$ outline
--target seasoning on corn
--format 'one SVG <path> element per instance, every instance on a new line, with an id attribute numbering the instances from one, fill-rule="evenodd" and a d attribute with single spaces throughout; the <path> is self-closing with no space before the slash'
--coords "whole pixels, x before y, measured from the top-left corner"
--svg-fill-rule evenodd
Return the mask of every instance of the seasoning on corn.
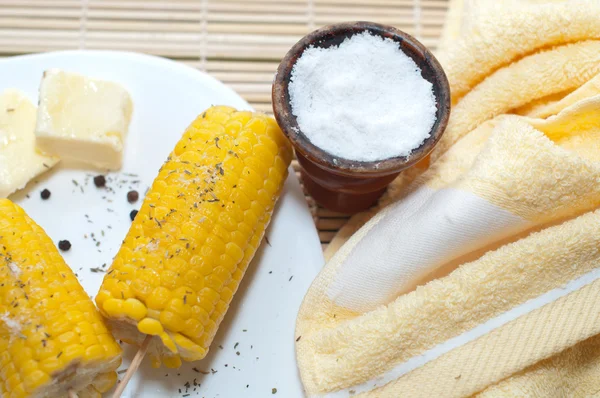
<path id="1" fill-rule="evenodd" d="M 140 345 L 147 334 L 153 336 L 148 352 L 154 367 L 160 366 L 161 360 L 168 367 L 180 367 L 181 360 L 192 361 L 204 358 L 243 276 L 261 241 L 286 177 L 292 154 L 291 147 L 273 119 L 263 115 L 237 111 L 227 107 L 211 107 L 190 125 L 161 169 L 107 275 L 95 300 L 103 315 L 107 317 L 116 336 L 124 341 Z"/>
<path id="2" fill-rule="evenodd" d="M 66 397 L 69 390 L 82 396 L 97 396 L 111 388 L 116 382 L 116 370 L 121 362 L 121 349 L 107 329 L 94 305 L 58 252 L 52 241 L 38 225 L 17 205 L 6 199 L 0 199 L 0 397 Z"/>

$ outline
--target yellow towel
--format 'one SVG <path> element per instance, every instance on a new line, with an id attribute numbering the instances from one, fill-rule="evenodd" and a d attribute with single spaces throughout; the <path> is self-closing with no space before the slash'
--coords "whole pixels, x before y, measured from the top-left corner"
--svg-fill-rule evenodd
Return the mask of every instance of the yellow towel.
<path id="1" fill-rule="evenodd" d="M 600 269 L 600 189 L 600 39 L 600 0 L 505 0 L 454 0 L 442 42 L 449 46 L 438 54 L 449 76 L 455 104 L 448 129 L 432 156 L 432 164 L 426 171 L 415 169 L 403 174 L 395 181 L 374 211 L 354 216 L 330 246 L 331 259 L 311 287 L 299 312 L 297 327 L 297 358 L 308 396 L 428 397 L 433 396 L 592 396 L 600 393 L 600 336 Z"/>

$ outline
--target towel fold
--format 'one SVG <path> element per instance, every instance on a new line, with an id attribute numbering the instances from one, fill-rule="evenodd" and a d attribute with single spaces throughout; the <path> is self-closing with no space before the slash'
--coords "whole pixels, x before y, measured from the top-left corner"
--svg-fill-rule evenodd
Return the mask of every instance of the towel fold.
<path id="1" fill-rule="evenodd" d="M 461 24 L 447 24 L 445 42 L 454 44 L 440 55 L 449 77 L 455 103 L 447 131 L 432 154 L 430 167 L 411 169 L 394 181 L 374 211 L 355 216 L 332 243 L 337 250 L 310 288 L 297 319 L 297 358 L 308 396 L 371 396 L 375 397 L 466 396 L 481 393 L 485 396 L 563 396 L 587 396 L 600 391 L 600 383 L 589 378 L 600 378 L 600 343 L 595 335 L 600 333 L 600 313 L 595 302 L 600 294 L 600 196 L 600 39 L 600 1 L 473 1 L 465 4 L 455 0 L 450 15 L 460 16 Z"/>

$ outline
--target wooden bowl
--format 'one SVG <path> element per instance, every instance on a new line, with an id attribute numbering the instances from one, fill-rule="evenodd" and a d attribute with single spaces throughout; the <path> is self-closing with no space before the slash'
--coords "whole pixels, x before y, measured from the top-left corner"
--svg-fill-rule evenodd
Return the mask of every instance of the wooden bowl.
<path id="1" fill-rule="evenodd" d="M 447 125 L 450 112 L 450 88 L 445 74 L 441 66 L 432 53 L 413 37 L 393 27 L 369 22 L 358 21 L 337 24 L 324 27 L 313 32 L 303 38 L 291 48 L 279 65 L 272 87 L 272 99 L 274 115 L 281 129 L 293 144 L 299 162 L 302 167 L 302 173 L 305 186 L 317 203 L 332 210 L 347 213 L 353 213 L 364 210 L 375 204 L 387 186 L 399 173 L 423 159 L 430 153 L 440 139 Z M 432 84 L 437 106 L 436 119 L 429 137 L 408 156 L 399 156 L 377 161 L 358 161 L 334 156 L 311 143 L 300 129 L 291 109 L 288 87 L 293 65 L 309 46 L 325 48 L 336 46 L 353 35 L 364 31 L 395 41 L 404 53 L 413 59 L 422 71 L 422 77 Z"/>

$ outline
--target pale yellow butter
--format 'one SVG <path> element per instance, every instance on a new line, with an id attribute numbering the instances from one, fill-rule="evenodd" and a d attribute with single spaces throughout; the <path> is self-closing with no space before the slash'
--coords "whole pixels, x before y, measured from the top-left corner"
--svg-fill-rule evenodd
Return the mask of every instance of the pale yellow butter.
<path id="1" fill-rule="evenodd" d="M 10 89 L 3 92 L 0 96 L 0 198 L 4 198 L 24 187 L 32 179 L 51 168 L 60 160 L 56 157 L 46 156 L 37 150 L 34 131 L 36 122 L 36 108 L 24 94 L 16 90 Z"/>
<path id="2" fill-rule="evenodd" d="M 40 86 L 38 115 L 35 132 L 39 146 L 45 151 L 63 158 L 79 161 L 104 169 L 116 170 L 121 167 L 124 141 L 127 133 L 133 106 L 129 93 L 121 86 L 112 82 L 97 80 L 56 69 L 52 69 L 45 72 Z"/>

